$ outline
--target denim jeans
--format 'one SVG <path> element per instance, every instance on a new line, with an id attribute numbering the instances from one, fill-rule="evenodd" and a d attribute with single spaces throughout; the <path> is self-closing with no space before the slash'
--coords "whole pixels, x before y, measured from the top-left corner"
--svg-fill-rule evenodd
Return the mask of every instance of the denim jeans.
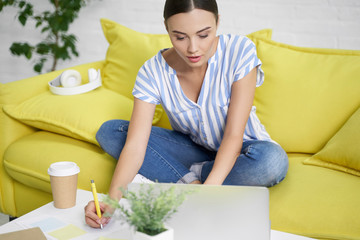
<path id="1" fill-rule="evenodd" d="M 205 181 L 213 166 L 216 155 L 216 151 L 209 150 L 195 143 L 186 135 L 179 132 L 158 127 L 152 126 L 144 161 L 138 173 L 153 181 L 169 183 L 189 183 L 196 180 Z M 269 187 L 278 183 L 284 179 L 288 169 L 288 160 L 287 155 L 283 149 L 278 145 L 272 142 L 255 140 L 253 141 L 244 141 L 241 152 L 234 165 L 223 184 L 230 185 L 264 186 Z M 129 122 L 124 120 L 111 120 L 104 123 L 97 132 L 96 138 L 103 150 L 117 160 L 119 157 L 126 140 Z M 200 175 L 190 171 L 190 167 L 197 163 L 202 163 Z"/>

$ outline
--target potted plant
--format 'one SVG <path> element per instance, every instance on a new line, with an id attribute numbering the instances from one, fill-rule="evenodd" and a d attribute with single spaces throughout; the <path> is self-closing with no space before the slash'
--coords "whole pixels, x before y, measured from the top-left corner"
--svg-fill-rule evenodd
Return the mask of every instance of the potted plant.
<path id="1" fill-rule="evenodd" d="M 33 68 L 35 72 L 41 73 L 45 64 L 48 60 L 52 60 L 52 66 L 50 71 L 54 71 L 59 60 L 69 60 L 74 56 L 78 56 L 79 54 L 76 48 L 76 43 L 77 39 L 75 35 L 68 33 L 70 26 L 77 17 L 82 7 L 84 7 L 89 0 L 49 0 L 49 8 L 47 8 L 41 12 L 37 11 L 36 6 L 43 9 L 44 1 L 20 0 L 0 0 L 0 11 L 1 13 L 6 6 L 11 6 L 19 9 L 17 16 L 18 20 L 24 27 L 29 20 L 33 22 L 36 28 L 41 28 L 41 33 L 45 35 L 42 41 L 34 45 L 30 44 L 27 42 L 14 42 L 10 48 L 11 53 L 16 56 L 23 56 L 30 60 L 36 55 L 39 58 L 35 59 Z"/>
<path id="2" fill-rule="evenodd" d="M 112 199 L 107 195 L 102 201 L 115 209 L 119 209 L 119 217 L 133 228 L 133 240 L 172 240 L 174 235 L 173 229 L 165 224 L 172 216 L 185 199 L 186 195 L 192 191 L 188 190 L 185 188 L 177 189 L 173 186 L 167 187 L 165 188 L 156 183 L 152 183 L 148 184 L 141 184 L 139 190 L 136 192 L 122 190 L 123 196 L 127 200 L 128 206 L 125 206 L 117 201 Z"/>

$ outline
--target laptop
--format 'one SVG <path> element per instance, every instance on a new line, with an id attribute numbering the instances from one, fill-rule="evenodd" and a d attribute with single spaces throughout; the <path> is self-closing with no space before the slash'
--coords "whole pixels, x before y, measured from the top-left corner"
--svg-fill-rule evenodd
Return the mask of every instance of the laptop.
<path id="1" fill-rule="evenodd" d="M 270 240 L 269 200 L 269 192 L 267 188 L 263 187 L 235 186 L 222 186 L 200 185 L 154 183 L 159 185 L 161 189 L 165 189 L 174 186 L 180 191 L 185 189 L 193 192 L 186 195 L 186 199 L 167 224 L 174 229 L 174 240 Z M 140 183 L 132 183 L 128 185 L 128 190 L 136 192 L 140 188 Z"/>

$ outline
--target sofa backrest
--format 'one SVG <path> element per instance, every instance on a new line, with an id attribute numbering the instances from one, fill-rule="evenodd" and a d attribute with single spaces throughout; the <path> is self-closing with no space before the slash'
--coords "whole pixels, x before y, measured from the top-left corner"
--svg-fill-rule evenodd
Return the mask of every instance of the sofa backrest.
<path id="1" fill-rule="evenodd" d="M 326 143 L 340 128 L 357 108 L 360 104 L 359 92 L 360 86 L 360 51 L 302 48 L 280 43 L 271 40 L 272 30 L 266 29 L 247 35 L 256 43 L 258 56 L 263 63 L 262 67 L 265 73 L 265 83 L 257 89 L 254 104 L 257 108 L 257 113 L 261 121 L 272 138 L 280 144 L 288 152 L 315 153 L 321 149 Z M 104 69 L 104 86 L 122 94 L 132 99 L 132 90 L 138 70 L 145 61 L 157 53 L 160 49 L 170 47 L 171 43 L 166 34 L 147 34 L 134 31 L 108 19 L 102 19 L 101 22 L 104 34 L 109 43 Z M 159 127 L 169 127 L 168 120 L 160 121 Z"/>

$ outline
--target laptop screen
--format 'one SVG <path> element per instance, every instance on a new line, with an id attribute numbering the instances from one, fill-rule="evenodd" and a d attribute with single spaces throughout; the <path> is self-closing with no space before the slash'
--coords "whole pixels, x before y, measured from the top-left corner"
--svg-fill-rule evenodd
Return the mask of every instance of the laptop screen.
<path id="1" fill-rule="evenodd" d="M 167 224 L 173 228 L 175 240 L 266 240 L 270 240 L 269 201 L 269 192 L 267 188 L 263 187 L 233 186 L 190 185 L 180 184 L 170 184 L 156 183 L 162 189 L 174 186 L 180 191 L 186 189 L 192 192 L 186 196 L 186 199 Z M 127 187 L 131 191 L 137 191 L 141 185 L 137 183 L 132 183 Z"/>

